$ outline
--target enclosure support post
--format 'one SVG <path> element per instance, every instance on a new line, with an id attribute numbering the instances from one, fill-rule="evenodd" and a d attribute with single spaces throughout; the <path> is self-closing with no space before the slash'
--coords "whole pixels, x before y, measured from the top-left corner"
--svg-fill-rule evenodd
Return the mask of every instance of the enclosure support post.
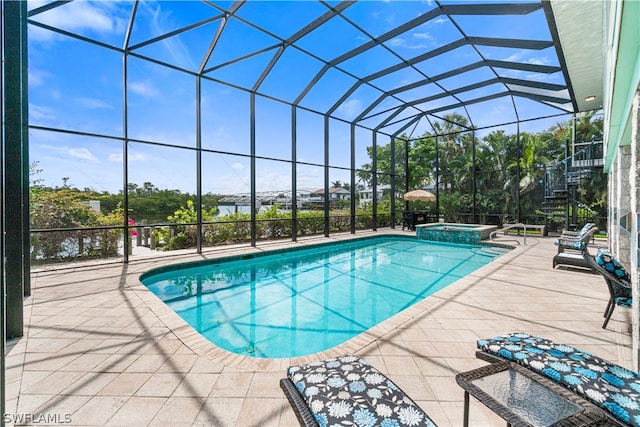
<path id="1" fill-rule="evenodd" d="M 436 202 L 436 206 L 435 211 L 436 217 L 439 221 L 439 205 L 440 201 L 439 192 L 439 150 L 438 146 L 439 144 L 438 137 L 436 134 L 435 139 L 435 158 L 436 162 L 435 173 L 435 180 Z"/>
<path id="2" fill-rule="evenodd" d="M 377 190 L 377 129 L 374 129 L 372 136 L 372 177 L 371 181 L 372 185 L 372 198 L 373 204 L 372 208 L 373 226 L 373 231 L 377 231 L 377 207 L 378 203 Z M 391 222 L 391 228 L 395 228 L 395 222 Z"/>
<path id="3" fill-rule="evenodd" d="M 351 159 L 350 164 L 351 171 L 350 172 L 350 197 L 351 201 L 350 205 L 351 217 L 351 233 L 355 235 L 356 229 L 356 193 L 355 189 L 356 185 L 355 168 L 356 168 L 355 161 L 355 124 L 351 122 L 350 130 L 351 128 L 350 159 Z"/>
<path id="4" fill-rule="evenodd" d="M 28 212 L 29 208 L 28 191 L 28 102 L 25 82 L 27 78 L 27 42 L 26 38 L 27 10 L 26 2 L 3 1 L 2 27 L 4 32 L 2 36 L 4 56 L 3 83 L 4 112 L 3 169 L 4 181 L 3 185 L 4 201 L 3 217 L 5 228 L 4 242 L 5 284 L 5 331 L 7 340 L 23 336 L 23 298 L 29 295 L 29 251 L 24 249 L 29 247 L 29 233 Z"/>
<path id="5" fill-rule="evenodd" d="M 251 246 L 255 247 L 256 245 L 257 226 L 256 221 L 257 216 L 256 213 L 257 206 L 256 187 L 256 160 L 255 156 L 256 152 L 256 116 L 255 112 L 256 104 L 256 94 L 253 90 L 250 95 L 250 178 L 250 190 L 251 210 L 250 208 L 251 216 L 250 224 L 251 234 Z"/>
<path id="6" fill-rule="evenodd" d="M 297 194 L 297 110 L 295 105 L 292 105 L 291 116 L 291 161 L 292 169 L 291 173 L 292 183 L 292 202 L 291 206 L 292 218 L 291 230 L 292 234 L 292 241 L 297 241 L 298 231 L 298 220 L 297 215 L 298 211 L 297 202 L 298 201 Z"/>
<path id="7" fill-rule="evenodd" d="M 409 157 L 409 141 L 405 139 L 405 154 L 404 158 L 405 168 L 405 193 L 410 191 L 409 185 L 410 181 Z M 409 202 L 405 200 L 405 210 L 409 210 Z"/>
<path id="8" fill-rule="evenodd" d="M 196 78 L 196 224 L 196 249 L 198 254 L 202 254 L 202 235 L 203 231 L 202 198 L 202 75 L 198 74 Z"/>
<path id="9" fill-rule="evenodd" d="M 478 223 L 477 218 L 477 209 L 476 207 L 477 203 L 476 170 L 477 172 L 476 163 L 476 150 L 475 130 L 472 131 L 472 192 L 473 196 L 472 217 L 472 223 Z"/>
<path id="10" fill-rule="evenodd" d="M 330 232 L 330 209 L 329 178 L 329 116 L 325 114 L 324 119 L 324 236 L 329 238 Z"/>
<path id="11" fill-rule="evenodd" d="M 395 226 L 396 220 L 395 200 L 396 192 L 396 171 L 395 138 L 391 136 L 390 147 L 390 155 L 391 161 L 390 166 L 391 188 L 390 187 L 391 195 L 390 193 L 391 204 L 390 209 L 391 221 Z"/>
<path id="12" fill-rule="evenodd" d="M 526 222 L 521 218 L 520 199 L 520 191 L 519 184 L 521 179 L 521 175 L 520 160 L 522 156 L 521 144 L 520 133 L 520 122 L 517 122 L 516 137 L 516 142 L 518 159 L 516 171 L 516 186 L 515 190 L 516 198 L 516 214 L 518 223 L 522 222 L 522 223 Z"/>

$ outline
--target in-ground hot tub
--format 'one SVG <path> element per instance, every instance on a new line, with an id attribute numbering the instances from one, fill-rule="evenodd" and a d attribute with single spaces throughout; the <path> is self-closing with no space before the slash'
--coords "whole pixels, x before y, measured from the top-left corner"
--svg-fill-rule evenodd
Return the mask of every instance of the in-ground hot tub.
<path id="1" fill-rule="evenodd" d="M 433 223 L 431 224 L 416 225 L 416 234 L 419 239 L 436 241 L 453 243 L 476 244 L 480 241 L 488 239 L 491 233 L 497 229 L 497 226 L 493 225 L 466 224 L 448 223 Z"/>

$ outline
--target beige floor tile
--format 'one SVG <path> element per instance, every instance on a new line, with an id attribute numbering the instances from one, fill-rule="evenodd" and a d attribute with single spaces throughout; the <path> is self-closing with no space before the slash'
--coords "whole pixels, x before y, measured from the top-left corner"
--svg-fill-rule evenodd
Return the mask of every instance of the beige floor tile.
<path id="1" fill-rule="evenodd" d="M 123 372 L 134 362 L 140 357 L 140 355 L 134 354 L 130 355 L 112 354 L 100 364 L 93 368 L 94 371 L 103 372 Z"/>
<path id="2" fill-rule="evenodd" d="M 165 403 L 163 407 L 159 410 L 154 418 L 148 425 L 153 426 L 188 426 L 192 425 L 202 409 L 204 400 L 203 398 L 185 397 L 170 397 Z"/>
<path id="3" fill-rule="evenodd" d="M 47 394 L 32 394 L 28 395 L 26 394 L 21 396 L 17 409 L 17 413 L 24 414 L 36 414 L 40 413 L 41 408 L 46 408 L 47 403 L 55 398 L 55 395 Z"/>
<path id="4" fill-rule="evenodd" d="M 404 356 L 383 356 L 385 367 L 386 365 L 386 373 L 391 376 L 396 374 L 401 375 L 421 375 L 420 370 L 413 357 L 405 354 Z"/>
<path id="5" fill-rule="evenodd" d="M 199 356 L 189 353 L 191 354 L 175 354 L 160 367 L 158 371 L 161 372 L 182 372 L 186 373 L 189 372 L 197 360 Z"/>
<path id="6" fill-rule="evenodd" d="M 430 377 L 428 382 L 431 389 L 434 393 L 436 400 L 441 402 L 452 401 L 462 401 L 464 393 L 462 388 L 459 387 L 456 382 L 454 376 L 449 377 Z"/>
<path id="7" fill-rule="evenodd" d="M 422 376 L 449 376 L 453 373 L 447 359 L 443 358 L 427 357 L 414 357 L 414 360 L 420 371 Z"/>
<path id="8" fill-rule="evenodd" d="M 97 366 L 104 362 L 110 355 L 98 353 L 86 353 L 79 356 L 59 369 L 61 371 L 80 371 L 84 372 L 91 371 Z"/>
<path id="9" fill-rule="evenodd" d="M 226 371 L 219 375 L 211 393 L 211 396 L 216 398 L 223 397 L 246 397 L 254 374 L 253 373 L 231 372 L 226 372 Z"/>
<path id="10" fill-rule="evenodd" d="M 24 362 L 24 369 L 27 370 L 54 371 L 62 368 L 80 356 L 80 354 L 66 355 L 55 353 L 51 353 L 27 353 Z"/>
<path id="11" fill-rule="evenodd" d="M 180 397 L 207 397 L 211 392 L 219 376 L 218 374 L 188 373 L 183 380 L 174 391 L 173 396 Z"/>
<path id="12" fill-rule="evenodd" d="M 131 396 L 137 392 L 147 380 L 151 377 L 151 373 L 130 373 L 126 372 L 119 375 L 100 390 L 99 395 L 126 396 Z"/>
<path id="13" fill-rule="evenodd" d="M 301 425 L 297 419 L 295 414 L 287 401 L 284 401 L 283 405 L 283 409 L 282 409 L 280 418 L 279 427 L 296 427 Z"/>
<path id="14" fill-rule="evenodd" d="M 240 426 L 237 421 L 244 403 L 244 398 L 210 398 L 206 399 L 199 413 L 194 421 L 194 425 L 199 426 L 216 426 L 225 427 Z"/>
<path id="15" fill-rule="evenodd" d="M 419 398 L 423 400 L 435 400 L 435 395 L 430 386 L 427 378 L 421 375 L 393 375 L 391 380 L 409 396 L 413 399 L 413 397 Z"/>
<path id="16" fill-rule="evenodd" d="M 57 371 L 59 372 L 54 372 L 41 380 L 29 386 L 22 389 L 22 394 L 39 394 L 45 391 L 51 395 L 55 395 L 60 393 L 84 374 L 83 372 L 69 372 Z"/>
<path id="17" fill-rule="evenodd" d="M 155 372 L 159 370 L 161 366 L 165 364 L 169 359 L 166 355 L 158 354 L 143 354 L 135 360 L 124 372 Z"/>
<path id="18" fill-rule="evenodd" d="M 266 373 L 260 372 L 256 372 L 253 376 L 249 389 L 247 393 L 247 397 L 279 396 L 282 393 L 279 384 L 279 380 L 285 376 L 285 374 L 277 372 L 276 373 L 270 372 Z"/>
<path id="19" fill-rule="evenodd" d="M 73 414 L 89 401 L 93 397 L 88 395 L 82 396 L 58 395 L 39 408 L 39 413 L 45 413 L 49 415 L 53 415 L 57 420 L 63 420 L 63 422 L 57 424 L 69 424 L 73 425 Z"/>
<path id="20" fill-rule="evenodd" d="M 98 394 L 104 387 L 117 378 L 121 374 L 113 372 L 111 373 L 101 372 L 90 372 L 86 373 L 62 392 L 63 394 L 84 395 L 92 396 Z"/>
<path id="21" fill-rule="evenodd" d="M 175 353 L 179 347 L 180 347 L 184 344 L 180 340 L 176 339 L 167 339 L 165 338 L 158 341 L 155 341 L 153 345 L 146 350 L 145 354 L 150 354 L 171 355 Z"/>
<path id="22" fill-rule="evenodd" d="M 208 358 L 198 358 L 195 362 L 191 368 L 189 372 L 192 373 L 214 373 L 218 374 L 222 373 L 224 369 L 224 365 L 217 362 Z"/>
<path id="23" fill-rule="evenodd" d="M 97 353 L 115 354 L 130 341 L 125 338 L 121 338 L 117 336 L 110 335 L 111 338 L 104 339 L 104 340 L 94 347 L 93 347 L 91 351 Z"/>
<path id="24" fill-rule="evenodd" d="M 183 373 L 154 373 L 147 381 L 136 393 L 136 395 L 141 396 L 170 397 L 182 382 L 185 376 Z"/>
<path id="25" fill-rule="evenodd" d="M 96 426 L 105 425 L 122 406 L 127 402 L 128 398 L 120 396 L 94 396 L 72 415 L 72 421 L 74 425 L 79 425 Z"/>
<path id="26" fill-rule="evenodd" d="M 150 424 L 160 411 L 166 402 L 166 398 L 152 397 L 140 397 L 134 396 L 127 401 L 115 414 L 112 418 L 109 419 L 108 424 L 114 426 L 145 426 Z M 167 422 L 167 426 L 172 425 Z"/>
<path id="27" fill-rule="evenodd" d="M 283 410 L 282 399 L 254 398 L 246 398 L 243 405 L 237 421 L 237 426 L 256 427 L 263 427 L 278 426 L 280 421 L 280 415 Z"/>

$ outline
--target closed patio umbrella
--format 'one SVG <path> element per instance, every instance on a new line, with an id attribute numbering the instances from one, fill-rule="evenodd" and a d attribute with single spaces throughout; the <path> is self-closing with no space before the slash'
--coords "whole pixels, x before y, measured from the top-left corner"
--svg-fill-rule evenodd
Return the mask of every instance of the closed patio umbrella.
<path id="1" fill-rule="evenodd" d="M 427 202 L 436 200 L 436 196 L 432 193 L 428 191 L 420 189 L 416 189 L 418 190 L 413 190 L 406 193 L 403 195 L 405 201 L 422 201 Z"/>

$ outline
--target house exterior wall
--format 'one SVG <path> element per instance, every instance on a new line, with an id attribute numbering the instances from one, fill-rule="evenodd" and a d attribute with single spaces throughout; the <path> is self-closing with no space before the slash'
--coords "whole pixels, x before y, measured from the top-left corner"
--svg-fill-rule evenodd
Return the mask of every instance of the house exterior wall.
<path id="1" fill-rule="evenodd" d="M 640 189 L 640 140 L 639 129 L 640 115 L 639 111 L 640 97 L 640 34 L 637 24 L 640 20 L 640 2 L 619 0 L 603 3 L 607 20 L 605 51 L 606 66 L 604 78 L 605 142 L 605 170 L 608 174 L 609 182 L 608 202 L 609 206 L 608 231 L 608 246 L 611 251 L 629 270 L 633 286 L 633 306 L 631 310 L 632 327 L 633 367 L 637 372 L 640 367 L 640 291 L 638 268 L 640 252 L 638 232 Z M 619 331 L 627 335 L 629 331 Z"/>
<path id="2" fill-rule="evenodd" d="M 631 183 L 629 192 L 631 212 L 630 211 L 631 229 L 629 240 L 629 262 L 631 278 L 634 285 L 633 294 L 632 320 L 633 324 L 633 361 L 635 370 L 638 371 L 640 363 L 640 303 L 640 285 L 638 269 L 639 268 L 640 248 L 638 234 L 639 233 L 638 224 L 640 216 L 640 166 L 638 162 L 640 158 L 640 89 L 635 93 L 631 117 L 632 124 L 631 139 L 631 168 L 630 179 Z"/>

